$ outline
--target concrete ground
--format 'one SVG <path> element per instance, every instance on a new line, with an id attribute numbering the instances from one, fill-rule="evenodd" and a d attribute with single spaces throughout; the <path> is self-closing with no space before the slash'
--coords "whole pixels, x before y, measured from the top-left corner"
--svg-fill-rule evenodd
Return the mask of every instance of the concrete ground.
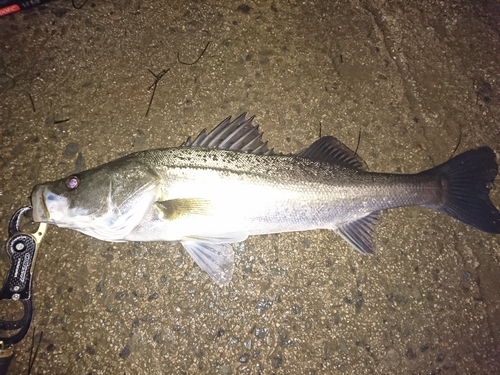
<path id="1" fill-rule="evenodd" d="M 223 118 L 246 111 L 254 115 L 275 151 L 292 152 L 305 148 L 321 134 L 331 134 L 354 149 L 361 134 L 358 152 L 374 171 L 412 173 L 448 160 L 458 143 L 458 152 L 486 144 L 500 152 L 500 3 L 494 0 L 408 1 L 194 1 L 88 1 L 78 10 L 69 2 L 57 1 L 0 19 L 0 215 L 3 240 L 7 240 L 7 220 L 17 207 L 28 204 L 32 187 L 137 150 L 178 145 L 188 137 L 218 124 Z M 43 335 L 32 374 L 500 374 L 500 237 L 483 233 L 440 214 L 416 207 L 385 212 L 377 230 L 378 256 L 361 257 L 331 231 L 320 231 L 252 237 L 236 247 L 236 271 L 230 285 L 219 288 L 195 265 L 178 243 L 106 243 L 69 230 L 50 227 L 38 256 L 35 273 L 35 342 Z M 27 374 L 32 331 L 17 347 L 10 374 Z M 169 69 L 157 85 L 148 115 L 154 75 Z M 500 207 L 499 182 L 490 195 Z M 0 269 L 7 271 L 8 257 L 2 253 Z"/>

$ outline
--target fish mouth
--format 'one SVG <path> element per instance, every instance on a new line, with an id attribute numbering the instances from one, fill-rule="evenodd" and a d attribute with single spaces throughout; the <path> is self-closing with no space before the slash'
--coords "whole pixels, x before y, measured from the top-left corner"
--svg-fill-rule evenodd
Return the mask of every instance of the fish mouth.
<path id="1" fill-rule="evenodd" d="M 32 217 L 34 222 L 45 222 L 49 220 L 50 214 L 45 202 L 45 185 L 36 185 L 33 191 L 31 196 L 32 210 Z"/>

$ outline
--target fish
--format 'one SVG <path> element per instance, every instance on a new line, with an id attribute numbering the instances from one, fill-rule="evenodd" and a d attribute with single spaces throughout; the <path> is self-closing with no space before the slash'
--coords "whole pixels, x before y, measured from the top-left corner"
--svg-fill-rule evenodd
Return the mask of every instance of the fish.
<path id="1" fill-rule="evenodd" d="M 396 207 L 420 206 L 445 214 L 482 231 L 495 234 L 500 233 L 500 213 L 490 199 L 489 194 L 498 172 L 497 155 L 491 148 L 486 146 L 466 151 L 435 167 L 415 174 L 402 174 L 370 172 L 359 155 L 333 136 L 323 136 L 296 154 L 281 154 L 268 147 L 258 126 L 253 124 L 254 116 L 247 119 L 245 112 L 233 120 L 229 116 L 210 132 L 204 130 L 193 140 L 189 137 L 181 146 L 135 152 L 91 169 L 51 182 L 35 185 L 31 195 L 33 220 L 75 230 L 100 240 L 115 242 L 132 241 L 179 241 L 190 256 L 219 286 L 231 282 L 234 265 L 234 252 L 231 244 L 243 241 L 252 235 L 324 229 L 333 230 L 360 254 L 376 254 L 375 228 L 382 211 Z"/>

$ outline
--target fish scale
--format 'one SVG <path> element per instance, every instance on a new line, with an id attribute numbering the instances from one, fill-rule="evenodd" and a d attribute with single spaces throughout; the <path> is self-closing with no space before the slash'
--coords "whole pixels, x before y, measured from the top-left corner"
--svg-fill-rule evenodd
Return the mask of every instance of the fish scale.
<path id="1" fill-rule="evenodd" d="M 280 222 L 286 222 L 292 218 L 278 212 L 294 212 L 292 217 L 305 216 L 305 220 L 292 230 L 305 230 L 323 228 L 334 229 L 341 223 L 365 216 L 371 212 L 400 206 L 433 204 L 439 201 L 436 178 L 413 175 L 381 174 L 359 171 L 291 156 L 265 156 L 237 153 L 215 149 L 183 149 L 181 150 L 161 150 L 147 151 L 134 157 L 142 158 L 154 167 L 165 182 L 162 186 L 166 192 L 162 199 L 172 199 L 194 197 L 215 199 L 222 197 L 233 205 L 240 200 L 239 194 L 232 196 L 227 194 L 247 191 L 249 199 L 256 202 L 273 202 L 272 206 L 254 205 L 259 217 L 274 216 L 280 225 L 277 229 L 251 229 L 252 222 L 260 226 L 256 219 L 247 215 L 249 232 L 254 235 L 263 231 L 279 232 L 284 231 Z M 208 189 L 205 184 L 208 181 L 218 188 Z M 315 220 L 314 228 L 308 220 Z"/>

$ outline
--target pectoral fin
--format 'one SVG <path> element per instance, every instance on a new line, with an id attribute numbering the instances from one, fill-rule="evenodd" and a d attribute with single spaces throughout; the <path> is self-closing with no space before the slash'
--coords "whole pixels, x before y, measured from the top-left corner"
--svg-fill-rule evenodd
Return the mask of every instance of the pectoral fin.
<path id="1" fill-rule="evenodd" d="M 198 198 L 180 198 L 164 201 L 160 201 L 155 203 L 159 210 L 163 212 L 165 219 L 170 220 L 175 220 L 180 218 L 184 218 L 191 215 L 209 215 L 212 209 L 211 203 L 208 199 Z"/>
<path id="2" fill-rule="evenodd" d="M 341 236 L 345 240 L 358 252 L 365 255 L 370 254 L 375 254 L 374 228 L 380 216 L 380 212 L 374 212 L 358 220 L 346 224 L 341 227 L 336 229 L 335 232 Z"/>
<path id="3" fill-rule="evenodd" d="M 227 284 L 231 280 L 234 262 L 234 252 L 231 245 L 228 243 L 216 243 L 202 242 L 191 240 L 184 240 L 180 242 L 186 250 L 200 267 L 220 286 Z"/>

